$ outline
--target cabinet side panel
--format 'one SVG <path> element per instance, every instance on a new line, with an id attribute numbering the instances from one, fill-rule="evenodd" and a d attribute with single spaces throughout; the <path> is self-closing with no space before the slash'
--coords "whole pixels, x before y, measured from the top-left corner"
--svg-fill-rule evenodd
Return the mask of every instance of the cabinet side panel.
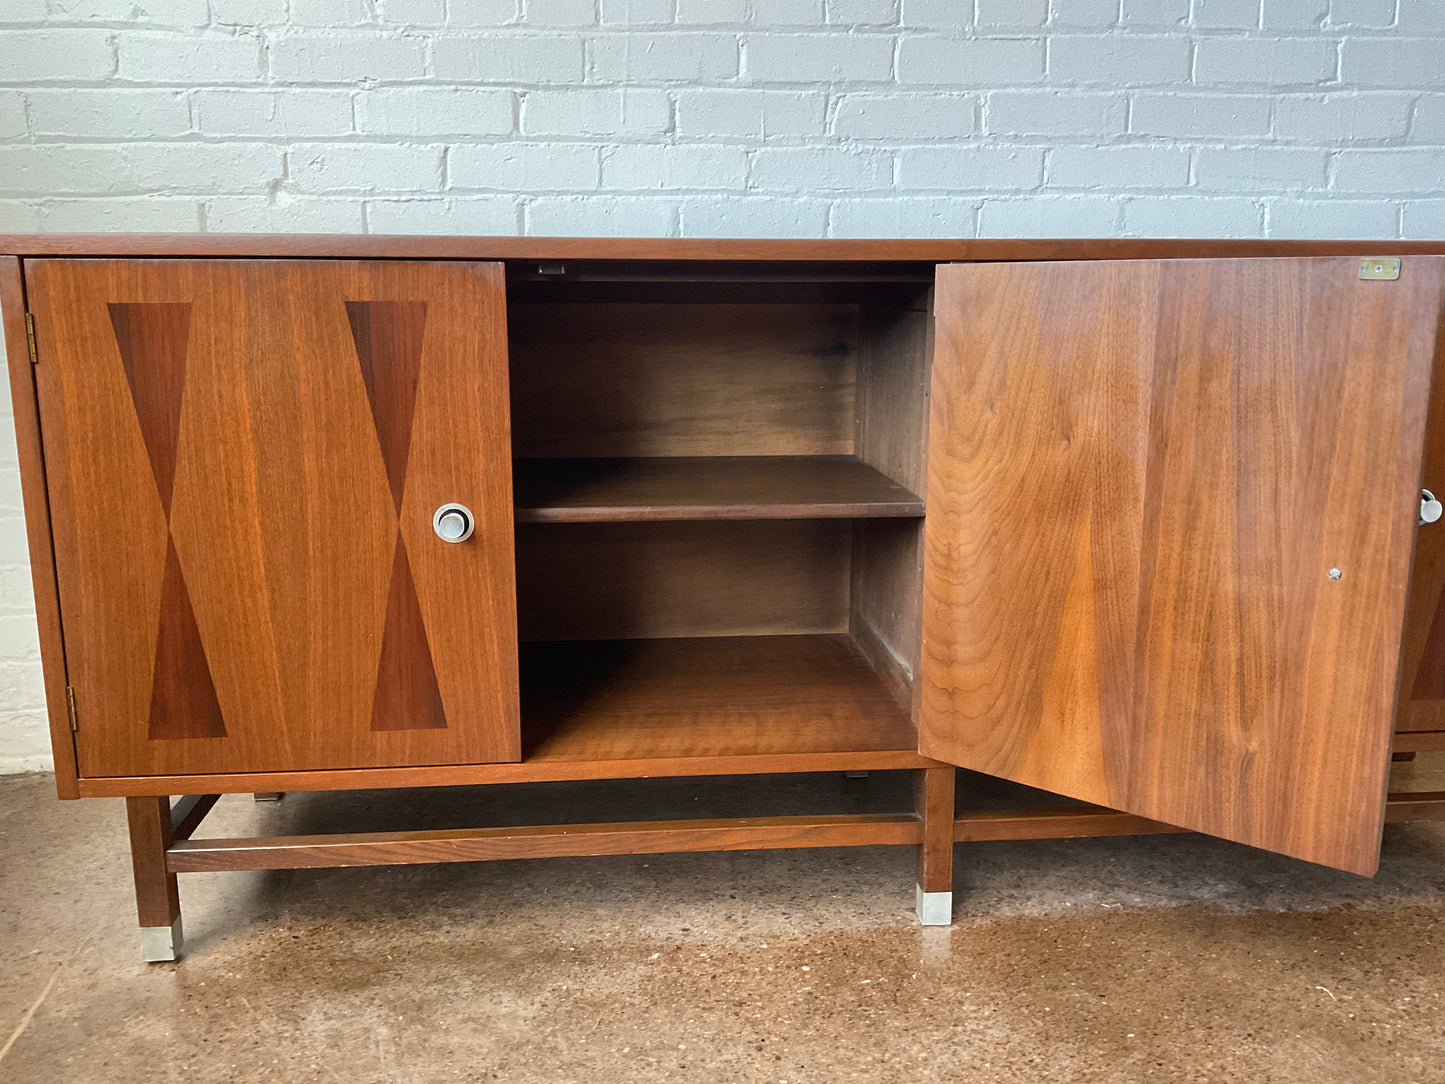
<path id="1" fill-rule="evenodd" d="M 857 456 L 919 495 L 924 492 L 928 410 L 928 384 L 933 342 L 931 289 L 907 306 L 863 305 L 860 316 Z M 921 646 L 922 521 L 860 521 L 855 530 L 849 625 L 858 643 L 906 704 L 911 701 Z"/>
<path id="2" fill-rule="evenodd" d="M 931 290 L 907 307 L 866 304 L 861 307 L 857 405 L 858 420 L 856 453 L 861 459 L 914 492 L 922 494 L 926 480 L 925 469 L 928 415 L 929 375 L 932 341 Z"/>
<path id="3" fill-rule="evenodd" d="M 13 257 L 0 257 L 0 308 L 3 312 L 5 340 L 33 590 L 35 599 L 47 707 L 58 794 L 63 798 L 79 798 L 74 740 L 69 725 L 66 690 L 67 681 L 48 499 L 34 373 L 29 358 L 21 261 Z"/>

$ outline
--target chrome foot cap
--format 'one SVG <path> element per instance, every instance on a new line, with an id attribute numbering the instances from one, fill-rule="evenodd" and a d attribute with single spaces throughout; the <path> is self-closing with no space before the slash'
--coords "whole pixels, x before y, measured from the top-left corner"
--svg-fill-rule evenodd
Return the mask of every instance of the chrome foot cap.
<path id="1" fill-rule="evenodd" d="M 181 920 L 179 916 L 171 926 L 140 927 L 143 958 L 146 962 L 171 962 L 178 958 L 182 949 L 183 937 Z"/>
<path id="2" fill-rule="evenodd" d="M 952 891 L 926 892 L 920 887 L 916 885 L 916 910 L 920 924 L 926 926 L 947 926 L 952 924 Z"/>

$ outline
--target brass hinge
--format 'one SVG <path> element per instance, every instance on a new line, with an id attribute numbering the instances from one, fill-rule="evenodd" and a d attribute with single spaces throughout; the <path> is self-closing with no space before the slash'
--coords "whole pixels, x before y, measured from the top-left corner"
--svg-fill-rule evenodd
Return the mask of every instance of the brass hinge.
<path id="1" fill-rule="evenodd" d="M 34 365 L 38 363 L 35 330 L 35 324 L 33 315 L 27 312 L 24 317 L 25 321 L 28 351 L 31 364 Z"/>
<path id="2" fill-rule="evenodd" d="M 1402 260 L 1398 258 L 1371 257 L 1360 260 L 1358 277 L 1362 280 L 1397 280 L 1400 276 Z"/>
<path id="3" fill-rule="evenodd" d="M 68 716 L 70 728 L 72 732 L 78 731 L 75 697 L 73 686 L 67 686 L 66 692 Z"/>

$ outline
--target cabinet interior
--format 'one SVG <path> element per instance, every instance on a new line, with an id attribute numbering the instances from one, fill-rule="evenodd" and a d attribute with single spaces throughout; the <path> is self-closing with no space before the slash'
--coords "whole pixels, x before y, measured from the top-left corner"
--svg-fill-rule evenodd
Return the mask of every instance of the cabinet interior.
<path id="1" fill-rule="evenodd" d="M 531 759 L 624 759 L 916 748 L 911 689 L 918 658 L 932 270 L 872 278 L 858 268 L 696 271 L 652 281 L 644 269 L 525 268 L 509 274 L 508 315 L 524 758 Z"/>

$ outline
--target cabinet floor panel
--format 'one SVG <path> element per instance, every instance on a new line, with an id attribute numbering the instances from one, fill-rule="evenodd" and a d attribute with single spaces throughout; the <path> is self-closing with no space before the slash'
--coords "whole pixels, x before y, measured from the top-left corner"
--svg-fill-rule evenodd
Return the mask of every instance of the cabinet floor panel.
<path id="1" fill-rule="evenodd" d="M 925 509 L 921 498 L 861 460 L 851 456 L 718 456 L 702 457 L 518 459 L 515 472 L 517 522 L 583 522 L 660 520 L 921 517 Z"/>
<path id="2" fill-rule="evenodd" d="M 909 717 L 847 635 L 796 635 L 540 643 L 523 645 L 521 660 L 524 759 L 528 761 L 624 760 L 916 750 L 917 736 Z"/>

